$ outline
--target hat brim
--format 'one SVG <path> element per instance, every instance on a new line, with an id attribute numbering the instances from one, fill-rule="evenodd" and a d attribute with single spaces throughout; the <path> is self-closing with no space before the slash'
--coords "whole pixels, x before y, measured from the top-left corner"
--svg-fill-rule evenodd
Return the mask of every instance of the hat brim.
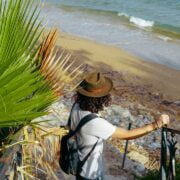
<path id="1" fill-rule="evenodd" d="M 105 80 L 104 87 L 103 85 L 101 91 L 97 91 L 96 93 L 96 91 L 92 91 L 91 93 L 91 91 L 87 91 L 82 85 L 81 87 L 81 83 L 77 88 L 77 92 L 85 96 L 92 97 L 102 97 L 108 95 L 111 91 L 113 87 L 113 83 L 112 80 L 106 77 L 105 76 Z"/>

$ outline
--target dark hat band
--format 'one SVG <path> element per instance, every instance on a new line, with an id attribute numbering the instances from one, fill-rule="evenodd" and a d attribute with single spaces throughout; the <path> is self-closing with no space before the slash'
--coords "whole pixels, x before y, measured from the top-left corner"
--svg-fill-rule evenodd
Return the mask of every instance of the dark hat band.
<path id="1" fill-rule="evenodd" d="M 99 93 L 103 91 L 104 89 L 104 87 L 99 88 L 95 89 L 91 88 L 93 89 L 85 88 L 88 92 L 96 93 Z"/>

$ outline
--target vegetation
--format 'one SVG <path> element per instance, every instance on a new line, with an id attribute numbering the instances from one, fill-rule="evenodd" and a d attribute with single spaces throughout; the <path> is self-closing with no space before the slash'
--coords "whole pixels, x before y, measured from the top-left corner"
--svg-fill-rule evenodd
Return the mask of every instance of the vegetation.
<path id="1" fill-rule="evenodd" d="M 157 170 L 153 170 L 155 171 L 150 171 L 146 176 L 141 178 L 137 178 L 137 180 L 153 180 L 160 179 L 159 175 L 159 171 Z M 176 166 L 176 179 L 180 179 L 180 163 L 177 163 Z"/>
<path id="2" fill-rule="evenodd" d="M 22 144 L 23 163 L 24 167 L 18 167 L 17 170 L 22 172 L 31 178 L 32 168 L 35 162 L 32 155 L 34 146 L 40 144 L 42 149 L 44 140 L 45 139 L 37 141 L 37 136 L 38 130 L 45 132 L 38 138 L 53 134 L 59 136 L 65 132 L 60 129 L 54 131 L 41 128 L 38 121 L 31 121 L 34 119 L 44 115 L 48 114 L 47 108 L 63 94 L 63 88 L 77 77 L 80 73 L 78 67 L 69 72 L 74 62 L 70 62 L 71 58 L 69 54 L 61 52 L 60 57 L 54 47 L 57 34 L 56 31 L 49 33 L 42 43 L 39 43 L 43 31 L 39 17 L 39 1 L 35 0 L 7 0 L 9 1 L 0 0 L 0 152 L 0 156 L 3 156 L 8 148 L 19 143 Z M 32 152 L 29 151 L 28 147 L 32 147 Z"/>
<path id="3" fill-rule="evenodd" d="M 38 14 L 37 5 L 33 5 L 33 0 L 12 0 L 6 1 L 0 0 L 0 46 L 0 127 L 14 127 L 26 125 L 30 123 L 32 119 L 47 114 L 43 111 L 54 101 L 55 97 L 52 91 L 45 82 L 44 79 L 35 65 L 35 61 L 38 59 L 36 55 L 39 49 L 37 45 L 38 40 L 42 32 L 40 29 L 40 23 L 38 20 Z"/>

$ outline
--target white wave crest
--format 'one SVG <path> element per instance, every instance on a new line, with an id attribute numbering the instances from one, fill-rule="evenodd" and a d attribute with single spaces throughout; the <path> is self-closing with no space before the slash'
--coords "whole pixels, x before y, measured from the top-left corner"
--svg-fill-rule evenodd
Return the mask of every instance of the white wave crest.
<path id="1" fill-rule="evenodd" d="M 154 23 L 153 21 L 148 21 L 140 18 L 134 17 L 133 16 L 129 18 L 131 19 L 129 21 L 139 27 L 143 28 L 147 27 L 151 27 L 155 24 Z"/>
<path id="2" fill-rule="evenodd" d="M 130 16 L 128 14 L 124 13 L 118 13 L 118 16 L 123 16 L 128 18 Z"/>
<path id="3" fill-rule="evenodd" d="M 169 37 L 161 35 L 159 35 L 158 38 L 166 42 L 169 41 L 173 40 Z"/>

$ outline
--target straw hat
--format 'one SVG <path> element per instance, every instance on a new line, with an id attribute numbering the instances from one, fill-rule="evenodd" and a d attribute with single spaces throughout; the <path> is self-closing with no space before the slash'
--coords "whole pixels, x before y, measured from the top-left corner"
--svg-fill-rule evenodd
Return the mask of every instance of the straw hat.
<path id="1" fill-rule="evenodd" d="M 77 89 L 78 92 L 83 95 L 90 97 L 100 97 L 108 95 L 110 91 L 111 91 L 113 87 L 113 83 L 111 79 L 108 78 L 103 76 L 102 74 L 98 72 L 94 72 L 94 73 L 89 74 L 80 84 Z"/>

